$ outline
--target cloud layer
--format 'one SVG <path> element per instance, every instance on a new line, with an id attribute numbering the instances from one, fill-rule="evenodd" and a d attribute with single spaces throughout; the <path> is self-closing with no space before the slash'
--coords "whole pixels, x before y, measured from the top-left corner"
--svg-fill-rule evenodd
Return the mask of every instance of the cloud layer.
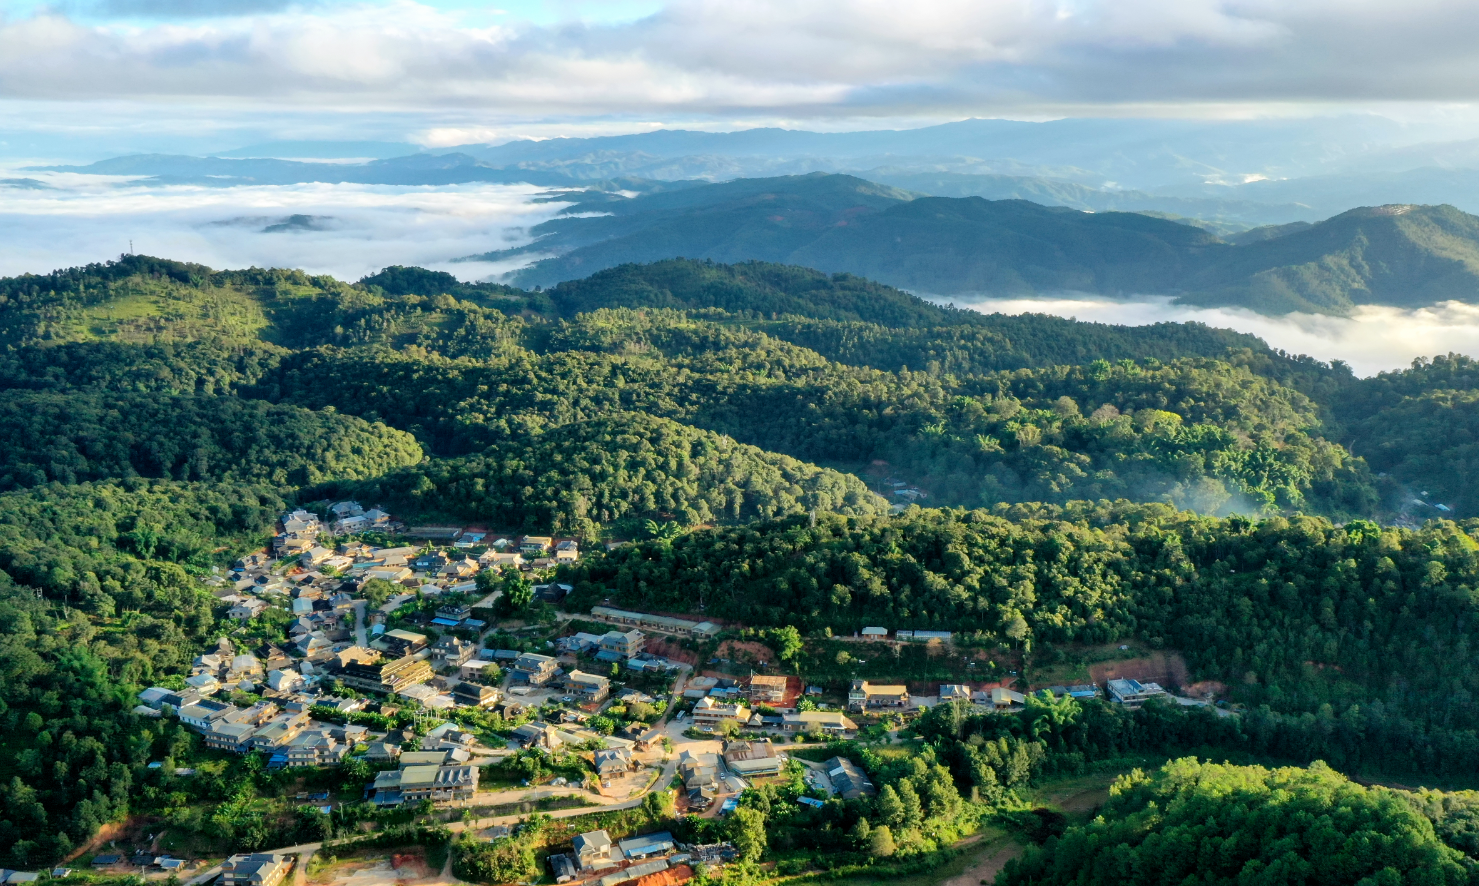
<path id="1" fill-rule="evenodd" d="M 492 264 L 448 264 L 451 258 L 526 243 L 525 229 L 557 213 L 565 204 L 532 202 L 539 190 L 529 186 L 467 185 L 432 188 L 316 184 L 225 188 L 177 187 L 143 188 L 91 176 L 43 175 L 51 191 L 0 187 L 0 276 L 40 272 L 114 258 L 132 245 L 136 252 L 223 268 L 290 267 L 352 280 L 391 264 L 411 264 L 447 270 L 466 280 L 509 270 Z M 291 216 L 307 216 L 312 223 L 291 223 Z"/>
<path id="2" fill-rule="evenodd" d="M 1451 303 L 1414 311 L 1385 307 L 1362 307 L 1350 318 L 1302 314 L 1270 317 L 1243 310 L 1195 308 L 1173 304 L 1169 297 L 1145 297 L 1133 300 L 1118 300 L 1079 294 L 1066 294 L 1055 298 L 1007 299 L 935 299 L 986 313 L 1041 313 L 1100 323 L 1136 326 L 1164 322 L 1199 322 L 1214 327 L 1229 328 L 1259 336 L 1271 346 L 1295 354 L 1304 354 L 1326 361 L 1344 360 L 1359 377 L 1384 371 L 1407 368 L 1415 358 L 1450 353 L 1479 357 L 1479 305 Z"/>
<path id="3" fill-rule="evenodd" d="M 882 0 L 672 0 L 657 13 L 622 25 L 495 23 L 408 0 L 374 3 L 282 6 L 273 0 L 105 0 L 104 8 L 170 16 L 161 22 L 87 22 L 48 10 L 0 22 L 0 97 L 75 100 L 155 99 L 306 103 L 381 109 L 461 108 L 516 115 L 764 114 L 797 117 L 957 114 L 1105 107 L 1212 105 L 1247 108 L 1300 103 L 1469 102 L 1479 96 L 1479 6 L 1439 0 L 1309 0 L 1296 4 L 1251 0 L 930 0 L 904 4 Z M 211 10 L 252 14 L 198 19 Z"/>

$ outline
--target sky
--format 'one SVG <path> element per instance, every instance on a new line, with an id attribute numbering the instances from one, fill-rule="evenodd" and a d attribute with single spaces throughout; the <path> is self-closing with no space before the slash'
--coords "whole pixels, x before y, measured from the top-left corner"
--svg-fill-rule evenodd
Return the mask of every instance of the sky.
<path id="1" fill-rule="evenodd" d="M 205 151 L 272 138 L 379 138 L 438 146 L 519 138 L 643 131 L 668 125 L 721 130 L 770 124 L 813 129 L 901 128 L 981 115 L 1031 119 L 1089 115 L 1228 117 L 1321 114 L 1361 110 L 1470 126 L 1479 94 L 1479 4 L 1428 0 L 1015 0 L 512 0 L 0 0 L 0 140 L 36 134 L 38 152 L 59 139 L 117 146 L 155 139 Z"/>

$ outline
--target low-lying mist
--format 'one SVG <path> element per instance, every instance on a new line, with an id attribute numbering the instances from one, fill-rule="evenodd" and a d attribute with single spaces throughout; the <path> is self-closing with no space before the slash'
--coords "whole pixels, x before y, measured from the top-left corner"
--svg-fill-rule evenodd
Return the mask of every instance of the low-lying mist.
<path id="1" fill-rule="evenodd" d="M 1041 313 L 1100 323 L 1137 326 L 1161 322 L 1197 322 L 1257 335 L 1274 347 L 1296 354 L 1305 354 L 1324 361 L 1342 360 L 1361 377 L 1410 366 L 1414 358 L 1449 353 L 1479 355 L 1479 305 L 1450 302 L 1424 309 L 1408 310 L 1385 307 L 1362 307 L 1350 318 L 1303 314 L 1271 317 L 1244 310 L 1199 308 L 1174 304 L 1172 298 L 1151 296 L 1120 300 L 1080 292 L 1050 297 L 1016 298 L 929 297 L 934 301 L 988 313 L 1018 314 Z"/>
<path id="2" fill-rule="evenodd" d="M 469 184 L 437 187 L 408 187 L 318 183 L 282 186 L 201 187 L 144 185 L 113 177 L 19 173 L 27 179 L 7 179 L 0 173 L 0 275 L 38 273 L 110 259 L 130 250 L 136 253 L 204 264 L 216 268 L 285 267 L 352 280 L 392 264 L 418 265 L 448 271 L 465 280 L 482 279 L 529 262 L 527 257 L 508 264 L 482 262 L 450 263 L 455 257 L 528 243 L 526 229 L 556 214 L 566 204 L 534 201 L 545 189 L 524 185 Z"/>

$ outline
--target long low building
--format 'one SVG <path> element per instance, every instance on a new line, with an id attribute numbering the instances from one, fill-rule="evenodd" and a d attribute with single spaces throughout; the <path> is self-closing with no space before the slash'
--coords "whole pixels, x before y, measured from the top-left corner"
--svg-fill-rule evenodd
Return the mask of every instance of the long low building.
<path id="1" fill-rule="evenodd" d="M 627 624 L 685 636 L 694 635 L 708 637 L 716 636 L 719 632 L 719 627 L 711 622 L 696 622 L 690 620 L 617 609 L 604 606 L 594 606 L 591 611 L 591 615 L 619 624 Z"/>

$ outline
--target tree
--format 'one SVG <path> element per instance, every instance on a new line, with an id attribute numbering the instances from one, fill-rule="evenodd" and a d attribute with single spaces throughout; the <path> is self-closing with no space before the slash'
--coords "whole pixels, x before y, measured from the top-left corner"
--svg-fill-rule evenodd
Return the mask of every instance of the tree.
<path id="1" fill-rule="evenodd" d="M 387 580 L 379 578 L 371 578 L 364 583 L 361 589 L 361 593 L 370 605 L 377 608 L 384 606 L 389 600 L 399 592 L 399 588 L 393 583 Z"/>
<path id="2" fill-rule="evenodd" d="M 503 570 L 501 594 L 497 602 L 500 613 L 505 616 L 516 616 L 526 611 L 533 599 L 533 584 L 519 569 L 508 567 Z"/>
<path id="3" fill-rule="evenodd" d="M 804 649 L 800 631 L 794 625 L 787 625 L 770 630 L 767 634 L 768 643 L 776 653 L 777 657 L 783 662 L 794 663 L 796 656 Z"/>
<path id="4" fill-rule="evenodd" d="M 731 814 L 728 825 L 729 838 L 738 850 L 743 861 L 757 861 L 767 847 L 766 816 L 760 810 L 747 806 L 740 806 Z"/>
<path id="5" fill-rule="evenodd" d="M 879 791 L 878 802 L 878 810 L 880 818 L 886 825 L 897 827 L 902 826 L 905 820 L 905 808 L 898 793 L 893 785 L 886 785 Z"/>
<path id="6" fill-rule="evenodd" d="M 890 826 L 885 825 L 872 829 L 871 834 L 869 851 L 872 856 L 882 858 L 890 857 L 895 853 L 896 848 Z"/>

